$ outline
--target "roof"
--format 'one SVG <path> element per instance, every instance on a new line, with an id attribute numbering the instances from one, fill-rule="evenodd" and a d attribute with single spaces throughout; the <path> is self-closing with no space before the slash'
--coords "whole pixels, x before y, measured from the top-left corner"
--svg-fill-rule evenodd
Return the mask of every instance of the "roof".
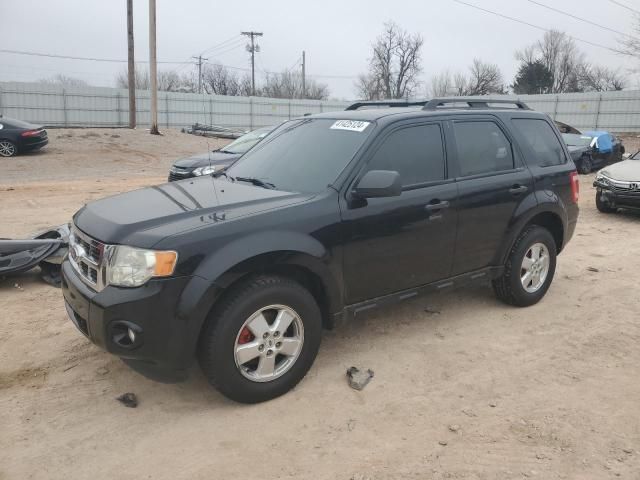
<path id="1" fill-rule="evenodd" d="M 526 116 L 539 116 L 545 114 L 531 110 L 484 108 L 476 108 L 470 109 L 465 107 L 430 110 L 425 110 L 420 107 L 388 107 L 386 108 L 376 108 L 356 110 L 336 111 L 310 115 L 314 118 L 341 119 L 359 121 L 376 121 L 385 118 L 396 118 L 400 116 L 408 118 L 419 117 L 429 117 L 433 116 L 440 117 L 447 115 L 454 114 L 472 115 L 479 114 L 499 115 L 502 114 L 516 114 Z"/>

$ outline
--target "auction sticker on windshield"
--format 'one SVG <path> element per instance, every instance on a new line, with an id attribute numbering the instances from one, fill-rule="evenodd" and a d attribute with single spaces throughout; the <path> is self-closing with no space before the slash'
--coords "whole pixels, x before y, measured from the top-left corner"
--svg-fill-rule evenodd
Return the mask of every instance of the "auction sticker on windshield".
<path id="1" fill-rule="evenodd" d="M 363 132 L 371 122 L 362 121 L 342 120 L 337 120 L 329 129 L 335 129 L 352 131 L 357 132 Z"/>

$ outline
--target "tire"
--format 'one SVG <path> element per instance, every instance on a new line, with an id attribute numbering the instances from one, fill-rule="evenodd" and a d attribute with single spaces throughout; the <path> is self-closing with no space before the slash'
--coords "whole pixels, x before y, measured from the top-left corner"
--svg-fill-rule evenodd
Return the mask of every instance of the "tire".
<path id="1" fill-rule="evenodd" d="M 505 303 L 520 307 L 530 306 L 540 301 L 546 293 L 553 279 L 556 266 L 556 246 L 554 238 L 548 230 L 535 224 L 528 227 L 519 235 L 510 252 L 505 266 L 503 275 L 492 282 L 496 296 Z M 527 281 L 523 279 L 525 256 L 531 260 L 535 255 L 528 256 L 541 244 L 540 259 L 546 257 L 546 260 L 541 260 L 534 269 L 545 270 L 544 278 L 538 276 L 539 286 L 532 283 L 526 287 L 522 284 Z M 546 271 L 544 267 L 546 261 Z M 535 274 L 532 278 L 536 279 Z"/>
<path id="2" fill-rule="evenodd" d="M 599 212 L 607 214 L 615 213 L 618 209 L 612 207 L 606 202 L 602 200 L 602 196 L 600 193 L 596 192 L 596 196 L 595 201 L 597 209 Z"/>
<path id="3" fill-rule="evenodd" d="M 580 174 L 588 174 L 592 172 L 593 166 L 591 159 L 585 156 L 584 155 L 581 159 L 578 169 Z"/>
<path id="4" fill-rule="evenodd" d="M 246 281 L 227 293 L 211 311 L 199 339 L 198 358 L 201 368 L 211 384 L 227 397 L 240 403 L 257 403 L 275 398 L 289 391 L 304 377 L 314 362 L 321 342 L 322 320 L 320 309 L 311 293 L 295 281 L 282 276 L 257 276 Z M 257 356 L 240 365 L 237 350 L 246 344 Z M 276 368 L 272 369 L 273 375 L 261 377 L 261 362 L 269 363 L 266 357 L 270 351 Z M 280 311 L 284 311 L 283 318 L 294 317 L 287 330 L 280 333 L 275 326 Z M 291 345 L 297 341 L 301 342 L 296 345 L 296 353 L 289 356 L 277 353 L 284 343 Z M 258 333 L 257 326 L 266 326 L 262 331 L 271 336 L 263 341 Z M 263 349 L 257 355 L 256 350 L 261 344 Z M 278 337 L 282 340 L 278 348 Z M 259 322 L 266 319 L 266 323 Z"/>
<path id="5" fill-rule="evenodd" d="M 0 142 L 0 157 L 11 157 L 17 155 L 17 148 L 15 144 L 11 141 L 3 138 Z"/>

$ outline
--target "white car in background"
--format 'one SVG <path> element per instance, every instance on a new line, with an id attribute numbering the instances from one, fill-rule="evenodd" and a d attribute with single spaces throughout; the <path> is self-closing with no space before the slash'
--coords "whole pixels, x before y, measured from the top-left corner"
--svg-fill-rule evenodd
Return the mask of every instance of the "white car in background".
<path id="1" fill-rule="evenodd" d="M 640 209 L 640 151 L 632 155 L 624 161 L 610 165 L 600 170 L 597 175 L 593 185 L 597 188 L 596 199 L 596 205 L 599 211 L 605 213 L 614 213 L 620 208 L 631 208 Z"/>

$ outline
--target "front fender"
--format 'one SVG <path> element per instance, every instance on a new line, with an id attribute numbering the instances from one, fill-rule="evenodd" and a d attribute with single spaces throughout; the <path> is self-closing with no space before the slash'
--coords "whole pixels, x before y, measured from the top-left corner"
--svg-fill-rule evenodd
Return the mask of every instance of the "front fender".
<path id="1" fill-rule="evenodd" d="M 295 232 L 267 231 L 252 234 L 234 241 L 215 251 L 202 261 L 184 290 L 178 306 L 178 316 L 184 320 L 188 328 L 191 341 L 188 348 L 192 353 L 195 349 L 201 328 L 209 312 L 224 290 L 237 280 L 250 273 L 263 270 L 275 265 L 294 265 L 310 272 L 321 281 L 327 297 L 329 313 L 334 313 L 342 309 L 342 299 L 340 283 L 329 267 L 331 255 L 319 241 L 310 236 Z"/>

